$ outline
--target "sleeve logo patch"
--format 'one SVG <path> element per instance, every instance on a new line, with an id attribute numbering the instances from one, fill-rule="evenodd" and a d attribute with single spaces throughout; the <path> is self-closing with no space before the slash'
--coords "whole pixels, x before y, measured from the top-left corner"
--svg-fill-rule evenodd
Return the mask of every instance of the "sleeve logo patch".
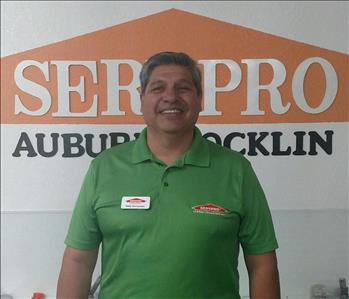
<path id="1" fill-rule="evenodd" d="M 192 207 L 193 212 L 196 213 L 212 214 L 217 215 L 223 215 L 227 213 L 228 211 L 225 209 L 217 205 L 209 203 L 210 204 L 199 205 Z"/>

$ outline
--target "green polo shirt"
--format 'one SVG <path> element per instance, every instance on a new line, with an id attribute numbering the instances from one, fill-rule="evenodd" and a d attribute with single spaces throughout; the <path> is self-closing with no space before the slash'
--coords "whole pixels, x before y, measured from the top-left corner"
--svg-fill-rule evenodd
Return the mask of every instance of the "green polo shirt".
<path id="1" fill-rule="evenodd" d="M 82 249 L 90 249 L 98 247 L 102 242 L 102 277 L 99 298 L 106 299 L 193 299 L 197 298 L 232 299 L 240 299 L 238 266 L 239 244 L 248 254 L 259 254 L 275 250 L 277 245 L 269 209 L 262 189 L 249 162 L 240 154 L 204 139 L 196 127 L 194 140 L 190 149 L 171 165 L 167 166 L 152 155 L 146 143 L 146 128 L 142 132 L 137 140 L 114 147 L 105 151 L 92 161 L 83 183 L 72 217 L 66 241 L 67 246 Z M 126 196 L 138 200 L 147 197 L 150 202 L 150 207 L 145 209 L 121 208 Z"/>

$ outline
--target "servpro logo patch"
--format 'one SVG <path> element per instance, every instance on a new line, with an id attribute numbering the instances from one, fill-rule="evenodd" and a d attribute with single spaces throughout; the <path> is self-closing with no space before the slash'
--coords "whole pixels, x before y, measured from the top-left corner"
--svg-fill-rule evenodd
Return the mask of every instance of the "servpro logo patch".
<path id="1" fill-rule="evenodd" d="M 219 206 L 209 203 L 211 204 L 199 205 L 192 207 L 193 212 L 196 213 L 212 214 L 217 215 L 223 215 L 227 213 L 227 210 Z"/>

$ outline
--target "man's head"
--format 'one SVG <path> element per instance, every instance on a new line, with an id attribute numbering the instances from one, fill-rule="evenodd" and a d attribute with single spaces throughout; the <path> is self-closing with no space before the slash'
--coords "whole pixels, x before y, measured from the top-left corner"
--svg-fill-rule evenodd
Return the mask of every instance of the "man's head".
<path id="1" fill-rule="evenodd" d="M 201 77 L 200 72 L 195 61 L 187 55 L 183 53 L 163 52 L 151 57 L 144 65 L 140 74 L 141 88 L 141 109 L 145 121 L 148 127 L 148 132 L 154 136 L 158 136 L 163 133 L 181 136 L 192 134 L 194 126 L 197 120 L 201 107 L 202 92 L 201 87 Z"/>
<path id="2" fill-rule="evenodd" d="M 148 84 L 150 75 L 155 68 L 161 65 L 168 65 L 172 64 L 182 66 L 188 69 L 191 74 L 192 80 L 196 89 L 197 95 L 201 97 L 202 95 L 201 74 L 196 62 L 191 57 L 184 53 L 178 52 L 160 52 L 150 57 L 144 64 L 140 73 L 141 93 L 143 94 Z"/>

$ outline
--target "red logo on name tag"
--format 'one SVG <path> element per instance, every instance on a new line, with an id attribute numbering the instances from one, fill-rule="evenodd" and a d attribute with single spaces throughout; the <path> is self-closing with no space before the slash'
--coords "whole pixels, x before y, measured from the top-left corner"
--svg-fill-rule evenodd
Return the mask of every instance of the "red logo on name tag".
<path id="1" fill-rule="evenodd" d="M 128 203 L 137 204 L 142 204 L 146 202 L 144 199 L 138 198 L 132 198 L 130 200 L 129 198 L 126 202 Z"/>

